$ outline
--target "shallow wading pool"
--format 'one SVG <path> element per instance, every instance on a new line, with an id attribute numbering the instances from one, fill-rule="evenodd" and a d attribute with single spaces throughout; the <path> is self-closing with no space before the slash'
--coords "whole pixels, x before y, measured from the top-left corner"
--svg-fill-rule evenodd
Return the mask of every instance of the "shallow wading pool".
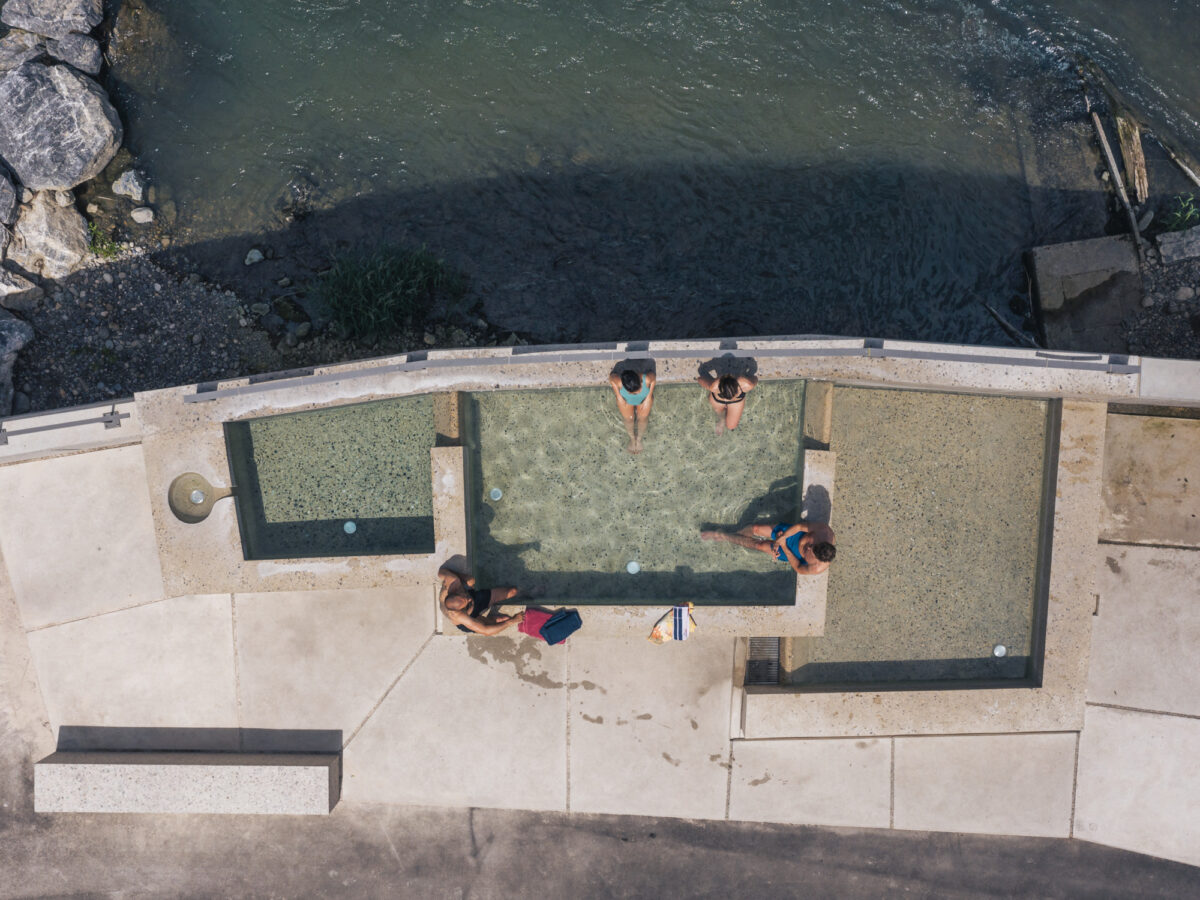
<path id="1" fill-rule="evenodd" d="M 512 584 L 558 603 L 613 604 L 783 605 L 795 602 L 794 571 L 765 554 L 699 538 L 703 527 L 734 527 L 796 516 L 802 460 L 803 381 L 765 382 L 749 393 L 743 418 L 736 431 L 716 436 L 713 413 L 702 389 L 695 385 L 660 385 L 656 389 L 643 453 L 633 456 L 610 388 L 471 393 L 463 396 L 463 435 L 468 448 L 468 509 L 474 559 L 481 584 Z"/>
<path id="2" fill-rule="evenodd" d="M 434 545 L 430 451 L 435 441 L 432 394 L 409 397 L 225 423 L 225 435 L 244 554 L 246 559 L 264 559 L 433 553 Z"/>

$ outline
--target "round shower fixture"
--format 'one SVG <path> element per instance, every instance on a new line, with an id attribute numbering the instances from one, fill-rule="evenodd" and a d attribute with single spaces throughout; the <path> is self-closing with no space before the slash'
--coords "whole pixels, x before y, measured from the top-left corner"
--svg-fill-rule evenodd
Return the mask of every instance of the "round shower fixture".
<path id="1" fill-rule="evenodd" d="M 207 518 L 216 502 L 232 493 L 229 488 L 215 488 L 202 476 L 192 471 L 178 476 L 171 482 L 168 491 L 168 505 L 178 519 L 189 524 L 196 524 Z"/>

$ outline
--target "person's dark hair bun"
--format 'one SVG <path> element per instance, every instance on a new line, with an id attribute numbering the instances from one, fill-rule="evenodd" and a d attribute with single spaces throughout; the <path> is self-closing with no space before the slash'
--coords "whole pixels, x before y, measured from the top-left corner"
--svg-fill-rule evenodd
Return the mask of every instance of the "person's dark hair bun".
<path id="1" fill-rule="evenodd" d="M 833 561 L 836 555 L 836 547 L 832 544 L 828 542 L 820 542 L 813 545 L 813 555 L 820 561 L 827 563 Z"/>
<path id="2" fill-rule="evenodd" d="M 642 389 L 642 376 L 634 370 L 627 369 L 621 372 L 621 380 L 622 386 L 628 393 L 636 393 Z"/>

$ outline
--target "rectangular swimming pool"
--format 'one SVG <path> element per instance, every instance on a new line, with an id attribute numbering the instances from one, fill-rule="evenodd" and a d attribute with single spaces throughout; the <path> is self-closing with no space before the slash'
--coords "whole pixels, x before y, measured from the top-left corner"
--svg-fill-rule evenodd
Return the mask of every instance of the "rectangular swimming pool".
<path id="1" fill-rule="evenodd" d="M 245 559 L 265 559 L 433 553 L 434 545 L 430 451 L 436 441 L 431 394 L 225 423 L 225 436 Z"/>
<path id="2" fill-rule="evenodd" d="M 608 387 L 475 393 L 463 395 L 463 437 L 468 450 L 468 514 L 476 572 L 482 585 L 516 585 L 558 602 L 576 604 L 638 604 L 781 605 L 794 603 L 795 576 L 790 568 L 762 553 L 698 538 L 703 526 L 733 527 L 794 517 L 799 500 L 804 382 L 796 380 L 764 383 L 749 393 L 743 421 L 735 431 L 716 437 L 706 393 L 697 385 L 658 385 L 643 454 L 631 455 L 612 391 Z M 637 575 L 626 571 L 630 561 L 638 564 Z"/>
<path id="3" fill-rule="evenodd" d="M 1054 401 L 837 386 L 833 393 L 831 448 L 838 456 L 833 519 L 839 555 L 830 568 L 824 635 L 790 639 L 783 663 L 782 681 L 811 689 L 838 690 L 887 686 L 1033 686 L 1040 680 L 1050 531 L 1052 525 L 1059 405 Z"/>

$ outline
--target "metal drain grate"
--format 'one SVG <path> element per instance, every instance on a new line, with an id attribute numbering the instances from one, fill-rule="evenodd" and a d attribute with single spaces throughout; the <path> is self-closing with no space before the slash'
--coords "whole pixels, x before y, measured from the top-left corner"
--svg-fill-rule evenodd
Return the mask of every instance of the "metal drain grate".
<path id="1" fill-rule="evenodd" d="M 780 637 L 776 637 L 750 637 L 745 677 L 745 684 L 779 684 Z"/>

